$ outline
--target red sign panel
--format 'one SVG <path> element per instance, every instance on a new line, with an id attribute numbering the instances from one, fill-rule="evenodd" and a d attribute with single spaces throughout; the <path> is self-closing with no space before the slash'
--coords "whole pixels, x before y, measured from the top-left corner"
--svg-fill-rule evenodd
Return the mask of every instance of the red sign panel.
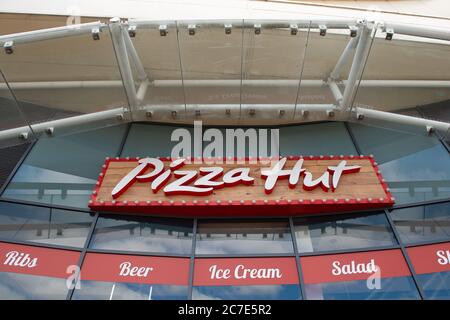
<path id="1" fill-rule="evenodd" d="M 289 257 L 283 257 L 281 258 L 200 258 L 195 260 L 194 275 L 194 286 L 220 286 L 243 285 L 271 285 L 294 284 L 298 284 L 298 276 L 295 258 Z"/>
<path id="2" fill-rule="evenodd" d="M 228 159 L 193 159 L 147 158 L 123 158 L 107 159 L 100 174 L 96 187 L 89 203 L 90 208 L 97 211 L 128 212 L 193 216 L 217 216 L 268 215 L 273 216 L 274 210 L 281 215 L 297 215 L 309 213 L 339 212 L 389 207 L 395 202 L 372 156 L 320 156 L 300 157 L 292 156 L 279 159 L 247 159 L 242 163 L 234 161 L 227 164 Z"/>
<path id="3" fill-rule="evenodd" d="M 79 252 L 30 246 L 5 243 L 0 243 L 0 272 L 8 272 L 62 278 L 66 278 L 73 273 L 66 269 L 70 266 L 77 265 L 79 258 Z"/>
<path id="4" fill-rule="evenodd" d="M 414 267 L 416 273 L 420 274 L 424 274 L 438 272 L 446 272 L 450 271 L 450 242 L 443 243 L 423 246 L 407 248 L 407 252 L 411 260 Z"/>
<path id="5" fill-rule="evenodd" d="M 366 280 L 376 272 L 380 272 L 380 277 L 385 278 L 408 276 L 411 274 L 400 250 L 389 250 L 329 255 L 305 257 L 300 258 L 305 284 L 309 284 L 350 281 L 359 280 Z"/>
<path id="6" fill-rule="evenodd" d="M 88 280 L 114 282 L 143 283 L 147 284 L 188 285 L 189 269 L 189 258 L 160 257 L 138 256 L 95 253 L 87 253 L 81 272 L 81 280 Z"/>

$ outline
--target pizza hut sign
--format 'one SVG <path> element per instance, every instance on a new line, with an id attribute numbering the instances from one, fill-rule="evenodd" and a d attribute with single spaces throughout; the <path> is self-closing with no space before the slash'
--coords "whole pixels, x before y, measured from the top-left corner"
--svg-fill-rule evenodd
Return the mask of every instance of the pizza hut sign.
<path id="1" fill-rule="evenodd" d="M 247 165 L 224 163 L 223 159 L 208 159 L 208 164 L 181 158 L 173 160 L 169 158 L 107 158 L 89 204 L 90 209 L 101 211 L 122 212 L 135 212 L 182 216 L 251 216 L 298 215 L 308 213 L 338 212 L 376 208 L 391 206 L 395 202 L 384 181 L 372 156 L 344 156 L 292 157 L 274 158 L 269 167 L 259 161 L 249 161 Z"/>

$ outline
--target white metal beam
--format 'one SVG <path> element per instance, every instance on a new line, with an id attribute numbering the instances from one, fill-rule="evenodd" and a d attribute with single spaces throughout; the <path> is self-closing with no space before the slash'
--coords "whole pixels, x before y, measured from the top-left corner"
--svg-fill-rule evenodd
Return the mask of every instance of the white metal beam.
<path id="1" fill-rule="evenodd" d="M 343 96 L 338 86 L 335 81 L 332 80 L 328 82 L 328 85 L 333 95 L 333 96 L 336 101 L 336 106 L 340 106 L 342 102 L 343 98 Z"/>
<path id="2" fill-rule="evenodd" d="M 16 44 L 28 43 L 38 41 L 74 36 L 88 33 L 92 33 L 92 29 L 99 29 L 100 31 L 107 26 L 99 21 L 96 22 L 70 25 L 61 27 L 42 29 L 0 36 L 0 44 L 2 45 L 8 41 L 12 41 Z"/>
<path id="3" fill-rule="evenodd" d="M 204 120 L 206 124 L 210 120 L 219 120 L 225 123 L 246 124 L 261 120 L 273 120 L 274 124 L 288 123 L 292 124 L 323 120 L 344 121 L 348 120 L 348 112 L 341 109 L 336 109 L 334 105 L 328 104 L 301 104 L 297 106 L 297 112 L 295 118 L 289 117 L 274 117 L 274 115 L 280 114 L 280 110 L 293 112 L 293 104 L 285 104 L 247 105 L 242 110 L 243 117 L 239 118 L 240 104 L 224 105 L 204 104 L 206 105 L 189 105 L 191 116 L 181 119 L 174 119 L 173 111 L 184 110 L 184 105 L 157 105 L 145 106 L 138 110 L 136 115 L 138 120 L 191 123 L 193 118 Z M 110 110 L 100 111 L 32 125 L 33 131 L 37 133 L 46 132 L 50 129 L 57 134 L 58 129 L 76 127 L 81 125 L 109 120 L 122 121 L 127 110 L 126 108 L 116 108 Z M 419 118 L 382 111 L 363 108 L 354 108 L 354 114 L 363 115 L 362 119 L 373 119 L 419 127 L 425 130 L 432 128 L 444 131 L 450 131 L 450 123 Z M 24 126 L 0 131 L 0 140 L 18 138 L 24 133 L 29 133 L 30 127 Z M 201 112 L 199 117 L 196 116 L 195 109 Z M 245 113 L 254 110 L 251 116 Z"/>
<path id="4" fill-rule="evenodd" d="M 342 108 L 347 109 L 351 109 L 351 104 L 356 94 L 357 86 L 357 82 L 361 77 L 363 70 L 365 61 L 367 57 L 369 50 L 370 46 L 370 40 L 372 29 L 366 22 L 359 25 L 358 32 L 360 34 L 358 43 L 352 64 L 347 82 L 345 88 L 341 105 Z"/>
<path id="5" fill-rule="evenodd" d="M 127 110 L 126 108 L 117 108 L 109 110 L 74 116 L 56 120 L 39 123 L 31 125 L 33 132 L 37 134 L 50 130 L 55 133 L 57 129 L 73 127 L 95 122 L 112 119 L 123 119 L 124 115 Z M 23 133 L 29 133 L 29 126 L 24 126 L 0 131 L 0 140 L 7 139 L 16 138 L 20 138 Z"/>
<path id="6" fill-rule="evenodd" d="M 330 74 L 329 78 L 332 80 L 340 80 L 341 73 L 344 66 L 348 63 L 351 58 L 354 51 L 358 43 L 360 36 L 360 32 L 356 37 L 350 38 L 350 39 L 346 47 L 342 53 L 332 72 Z"/>
<path id="7" fill-rule="evenodd" d="M 330 29 L 347 29 L 351 26 L 357 24 L 357 19 L 346 19 L 338 18 L 336 19 L 299 19 L 295 20 L 295 19 L 283 21 L 273 21 L 267 20 L 262 23 L 265 29 L 289 29 L 291 24 L 295 24 L 300 28 L 308 29 L 311 25 L 311 28 L 318 28 L 322 25 L 326 25 Z M 129 25 L 154 28 L 162 24 L 166 24 L 168 22 L 151 20 L 129 19 L 128 21 Z M 206 28 L 216 27 L 223 28 L 224 26 L 224 21 L 229 21 L 224 19 L 225 20 L 202 20 L 196 23 Z M 249 28 L 253 28 L 257 20 L 244 20 L 244 27 Z M 231 19 L 240 23 L 235 27 L 240 28 L 242 25 L 242 19 Z"/>
<path id="8" fill-rule="evenodd" d="M 123 32 L 122 33 L 123 26 L 119 18 L 112 18 L 109 25 L 111 30 L 112 38 L 120 72 L 122 77 L 124 87 L 127 97 L 131 111 L 137 108 L 138 102 L 136 91 L 135 83 L 132 72 L 125 42 Z"/>
<path id="9" fill-rule="evenodd" d="M 69 25 L 67 26 L 43 29 L 5 35 L 0 36 L 0 44 L 3 44 L 7 41 L 13 41 L 17 44 L 52 39 L 77 35 L 86 33 L 90 33 L 92 29 L 97 28 L 101 30 L 108 26 L 106 24 L 99 21 L 89 23 Z M 414 36 L 436 39 L 446 40 L 450 41 L 450 30 L 443 28 L 442 29 L 434 27 L 389 22 L 381 23 L 381 28 L 385 33 L 387 29 L 393 29 L 395 33 Z M 272 28 L 289 28 L 290 23 L 295 23 L 300 27 L 316 29 L 325 24 L 330 29 L 347 29 L 349 26 L 358 24 L 358 19 L 337 19 L 329 18 L 327 19 L 297 20 L 282 22 L 265 22 L 264 27 L 269 29 Z M 151 27 L 157 27 L 165 22 L 160 21 L 146 20 L 136 20 L 130 19 L 128 23 L 131 25 Z M 223 21 L 202 21 L 202 25 L 206 27 L 223 27 Z M 245 27 L 254 26 L 249 21 Z"/>
<path id="10" fill-rule="evenodd" d="M 145 71 L 144 67 L 138 54 L 129 35 L 129 33 L 122 26 L 122 33 L 125 43 L 125 44 L 129 57 L 135 66 L 138 78 L 140 81 L 144 81 L 149 78 Z"/>
<path id="11" fill-rule="evenodd" d="M 90 81 L 47 81 L 25 82 L 9 82 L 11 89 L 18 90 L 51 89 L 106 88 L 123 87 L 123 82 L 120 80 L 94 80 Z M 384 87 L 407 88 L 439 88 L 450 89 L 450 80 L 361 80 L 360 87 L 369 87 L 380 88 Z M 240 87 L 240 80 L 230 79 L 223 79 L 219 80 L 215 79 L 189 80 L 183 80 L 186 87 Z M 298 87 L 298 80 L 286 79 L 256 79 L 244 81 L 246 87 Z M 170 88 L 182 87 L 182 80 L 154 80 L 152 81 L 142 82 L 138 90 L 138 97 L 143 84 L 153 87 Z M 302 79 L 301 87 L 320 87 L 326 85 L 323 80 Z M 7 90 L 8 88 L 6 84 L 0 82 L 0 90 Z M 347 80 L 343 80 L 338 83 L 345 85 L 349 82 Z"/>
<path id="12" fill-rule="evenodd" d="M 362 116 L 361 119 L 371 119 L 384 121 L 413 126 L 421 127 L 428 130 L 431 128 L 447 132 L 450 128 L 450 123 L 420 118 L 399 114 L 377 110 L 364 108 L 354 107 L 354 114 Z"/>
<path id="13" fill-rule="evenodd" d="M 438 28 L 426 26 L 395 23 L 391 23 L 387 22 L 389 23 L 384 23 L 381 28 L 384 33 L 389 29 L 393 29 L 395 35 L 397 33 L 399 34 L 413 36 L 450 41 L 450 30 L 443 28 Z"/>
<path id="14" fill-rule="evenodd" d="M 106 88 L 123 87 L 123 82 L 120 80 L 96 80 L 92 81 L 42 81 L 20 82 L 8 82 L 9 86 L 14 90 L 34 90 L 57 89 L 71 89 L 94 88 Z M 8 86 L 4 83 L 0 83 L 0 90 L 8 90 Z"/>

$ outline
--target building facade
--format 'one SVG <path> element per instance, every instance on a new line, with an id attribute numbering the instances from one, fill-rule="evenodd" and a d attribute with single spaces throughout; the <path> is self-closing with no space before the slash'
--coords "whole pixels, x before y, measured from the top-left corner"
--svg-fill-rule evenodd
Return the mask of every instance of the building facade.
<path id="1" fill-rule="evenodd" d="M 136 8 L 126 10 L 126 20 L 103 13 L 100 18 L 76 16 L 22 15 L 10 4 L 0 23 L 9 31 L 0 38 L 0 299 L 136 299 L 140 300 L 261 299 L 289 300 L 450 299 L 450 27 L 430 16 L 424 25 L 417 24 L 418 14 L 387 20 L 394 12 L 355 18 L 358 13 L 327 8 L 327 16 L 320 16 L 316 6 L 303 18 L 298 11 L 280 13 L 283 4 L 270 3 L 271 15 L 279 14 L 281 20 L 268 20 L 261 7 L 258 19 L 162 20 L 132 19 Z M 288 171 L 274 165 L 272 173 L 246 163 L 261 156 L 278 156 L 293 165 Z M 193 136 L 180 156 L 200 160 L 200 165 L 187 164 L 184 170 L 172 151 L 180 149 L 181 131 Z M 243 164 L 224 164 L 207 171 L 205 153 L 215 143 L 214 158 L 245 160 Z M 226 133 L 232 129 L 244 133 L 243 145 L 229 148 Z M 202 121 L 205 130 L 198 135 L 196 121 Z M 205 178 L 212 171 L 219 172 L 214 178 Z"/>
<path id="2" fill-rule="evenodd" d="M 317 214 L 288 217 L 275 207 L 272 216 L 247 218 L 207 217 L 184 218 L 124 213 L 92 212 L 87 206 L 105 156 L 125 157 L 138 155 L 169 156 L 172 145 L 170 134 L 177 126 L 136 123 L 108 127 L 60 137 L 41 138 L 27 148 L 9 180 L 4 184 L 0 209 L 2 255 L 10 253 L 0 275 L 0 296 L 5 299 L 299 299 L 444 299 L 450 298 L 450 274 L 449 270 L 450 222 L 450 159 L 448 146 L 436 136 L 420 136 L 359 124 L 334 122 L 279 127 L 281 156 L 295 154 L 373 154 L 396 200 L 392 208 L 334 214 Z M 382 268 L 379 289 L 366 286 L 372 259 Z M 73 270 L 65 270 L 72 265 L 81 267 L 80 288 L 67 286 L 68 277 L 76 275 Z M 155 266 L 165 266 L 149 278 L 144 275 L 154 270 L 134 269 Z M 221 277 L 221 269 L 231 269 L 232 278 Z M 37 267 L 29 268 L 34 258 L 39 262 Z M 22 260 L 10 252 L 23 253 Z M 327 272 L 334 262 L 334 275 Z"/>

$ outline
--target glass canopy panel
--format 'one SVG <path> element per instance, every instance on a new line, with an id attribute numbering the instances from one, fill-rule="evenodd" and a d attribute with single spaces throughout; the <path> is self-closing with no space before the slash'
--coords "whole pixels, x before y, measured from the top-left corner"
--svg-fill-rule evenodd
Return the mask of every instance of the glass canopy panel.
<path id="1" fill-rule="evenodd" d="M 105 126 L 118 123 L 118 114 L 123 114 L 123 108 L 128 106 L 109 31 L 106 27 L 100 34 L 99 40 L 94 40 L 90 32 L 84 34 L 44 40 L 15 44 L 13 54 L 6 54 L 3 49 L 0 53 L 0 66 L 14 93 L 26 118 L 36 132 L 43 131 L 39 124 L 50 121 L 70 118 L 74 120 L 76 116 L 84 116 L 83 121 L 79 121 L 68 126 L 56 125 L 48 125 L 54 128 L 55 135 Z M 96 114 L 95 121 L 91 119 Z"/>
<path id="2" fill-rule="evenodd" d="M 240 100 L 241 72 L 243 25 L 243 20 L 225 20 L 218 22 L 200 21 L 202 22 L 186 21 L 178 22 L 178 33 L 183 76 L 184 91 L 186 99 L 187 116 L 191 118 L 197 114 L 205 112 L 199 105 L 205 104 L 232 105 L 239 106 Z M 235 118 L 239 113 L 233 110 L 230 116 Z"/>
<path id="3" fill-rule="evenodd" d="M 351 38 L 347 29 L 327 29 L 325 36 L 321 35 L 319 28 L 311 28 L 308 37 L 301 78 L 300 86 L 298 92 L 295 117 L 297 118 L 302 117 L 301 112 L 304 109 L 310 111 L 306 120 L 312 121 L 317 120 L 323 120 L 323 114 L 327 110 L 316 110 L 314 113 L 314 106 L 309 107 L 304 106 L 313 104 L 318 105 L 336 104 L 336 101 L 326 81 L 335 67 Z M 338 79 L 347 80 L 352 60 L 352 58 L 343 65 Z M 338 82 L 338 86 L 343 95 L 344 89 L 342 83 Z"/>
<path id="4" fill-rule="evenodd" d="M 241 114 L 241 118 L 247 119 L 252 117 L 255 104 L 262 109 L 257 118 L 274 119 L 281 117 L 289 119 L 293 117 L 294 110 L 297 99 L 298 88 L 302 69 L 309 27 L 309 23 L 305 25 L 298 24 L 294 21 L 259 21 L 247 20 L 245 24 L 243 44 L 242 71 Z M 264 105 L 272 105 L 274 104 L 280 105 L 279 111 L 271 107 L 269 112 L 264 109 Z M 292 32 L 291 25 L 297 25 L 297 32 Z"/>
<path id="5" fill-rule="evenodd" d="M 130 20 L 130 25 L 136 25 L 136 36 L 131 38 L 149 81 L 145 94 L 140 104 L 144 107 L 151 105 L 151 109 L 159 119 L 172 119 L 172 111 L 177 111 L 177 116 L 184 117 L 185 106 L 185 102 L 182 79 L 182 75 L 176 23 L 167 21 L 153 21 L 149 23 Z M 139 95 L 141 81 L 137 76 L 136 66 L 130 62 L 137 85 L 136 90 Z M 133 113 L 133 120 L 148 120 L 145 113 L 139 114 Z"/>
<path id="6" fill-rule="evenodd" d="M 353 110 L 357 107 L 367 108 L 390 112 L 401 113 L 406 109 L 418 107 L 422 110 L 416 117 L 422 117 L 435 120 L 446 121 L 439 112 L 426 112 L 427 108 L 439 104 L 450 105 L 450 87 L 448 83 L 450 79 L 450 41 L 446 41 L 420 37 L 394 34 L 392 41 L 386 40 L 386 33 L 378 29 L 373 41 L 357 91 L 353 105 Z M 376 120 L 365 116 L 364 121 L 371 124 L 401 131 L 426 134 L 426 127 L 406 125 L 391 122 L 386 119 Z M 410 112 L 409 116 L 416 116 Z"/>
<path id="7" fill-rule="evenodd" d="M 4 138 L 0 139 L 0 148 L 11 146 L 27 142 L 33 140 L 34 135 L 21 110 L 16 99 L 11 91 L 3 73 L 0 71 L 0 131 L 17 128 L 23 128 L 18 132 L 8 135 Z"/>

